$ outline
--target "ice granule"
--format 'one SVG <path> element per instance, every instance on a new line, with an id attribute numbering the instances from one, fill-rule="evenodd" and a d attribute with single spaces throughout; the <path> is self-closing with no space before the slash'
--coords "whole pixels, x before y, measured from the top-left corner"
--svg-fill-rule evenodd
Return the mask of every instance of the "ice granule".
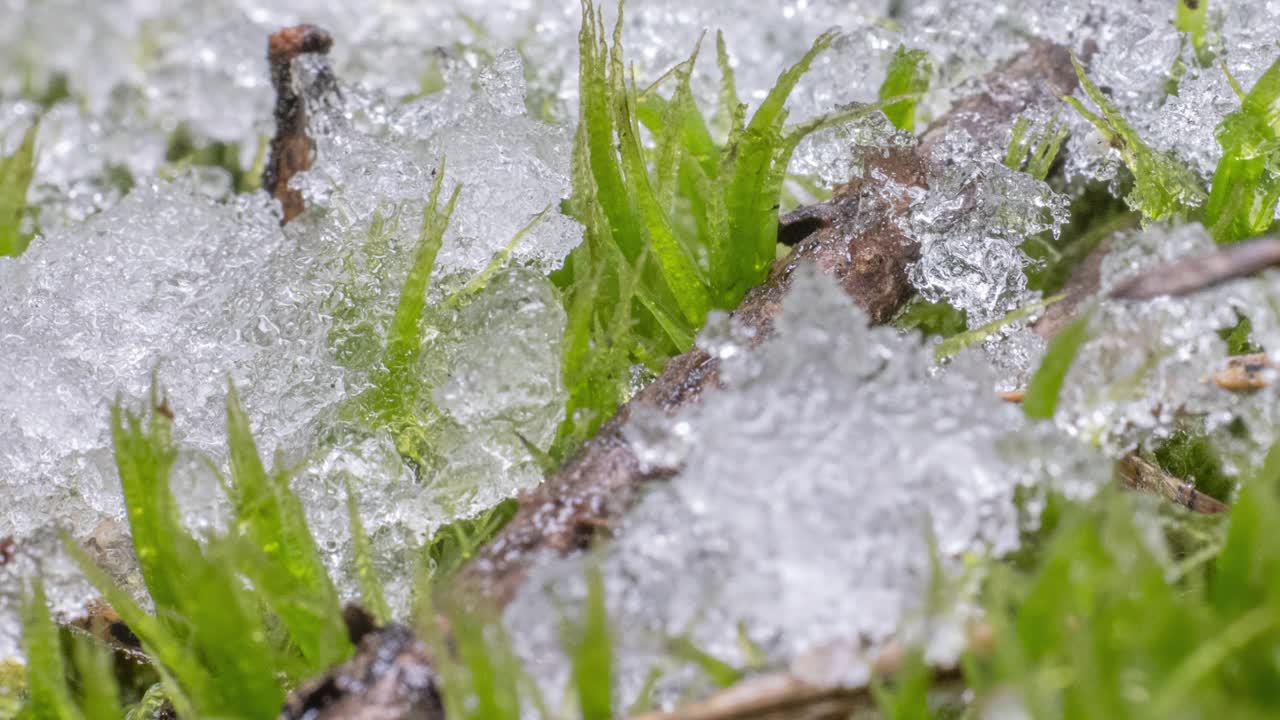
<path id="1" fill-rule="evenodd" d="M 331 54 L 338 76 L 398 103 L 437 90 L 442 67 L 458 62 L 474 70 L 514 46 L 523 59 L 529 92 L 522 102 L 542 116 L 569 123 L 576 113 L 579 0 L 523 0 L 519 2 L 383 3 L 356 6 L 320 0 L 214 0 L 176 5 L 155 0 L 105 0 L 83 8 L 64 1 L 7 0 L 5 26 L 0 29 L 0 64 L 19 69 L 0 80 L 0 102 L 43 92 L 57 77 L 66 77 L 70 100 L 101 140 L 89 143 L 44 133 L 48 144 L 70 142 L 81 156 L 74 184 L 48 183 L 82 200 L 77 219 L 111 204 L 119 195 L 101 190 L 111 176 L 105 169 L 127 167 L 139 180 L 158 171 L 170 134 L 184 126 L 198 146 L 214 141 L 238 144 L 242 168 L 248 168 L 269 125 L 270 89 L 263 56 L 266 35 L 278 28 L 306 21 L 324 27 L 338 40 Z M 792 120 L 804 120 L 847 103 L 873 101 L 897 46 L 927 50 L 937 72 L 920 106 L 921 118 L 937 117 L 988 70 L 1026 46 L 1026 36 L 1046 37 L 1082 51 L 1096 47 L 1097 68 L 1144 129 L 1168 69 L 1164 59 L 1179 40 L 1171 26 L 1172 4 L 1147 0 L 1007 3 L 928 0 L 903 4 L 888 23 L 882 17 L 892 8 L 881 1 L 810 0 L 752 4 L 650 0 L 628 6 L 623 38 L 641 87 L 687 57 L 702 31 L 724 31 L 743 101 L 755 106 L 775 83 L 778 73 L 801 56 L 823 30 L 840 28 L 834 47 L 819 57 L 787 101 Z M 1239 58 L 1270 51 L 1263 28 L 1275 25 L 1252 18 L 1256 10 L 1235 5 L 1228 10 L 1223 32 L 1229 65 L 1246 80 L 1251 74 Z M 710 40 L 706 41 L 697 66 L 693 86 L 701 108 L 710 113 L 718 104 L 719 74 Z M 140 111 L 128 118 L 112 117 L 119 93 L 141 98 Z M 610 0 L 596 3 L 611 23 L 617 9 Z"/>
<path id="2" fill-rule="evenodd" d="M 1047 184 L 1023 172 L 1012 170 L 980 149 L 965 130 L 955 130 L 931 156 L 928 192 L 910 208 L 909 230 L 920 246 L 920 258 L 909 270 L 910 280 L 923 297 L 931 301 L 945 300 L 966 313 L 970 327 L 978 327 L 996 319 L 1031 299 L 1024 270 L 1029 260 L 1019 246 L 1029 238 L 1045 232 L 1055 235 L 1068 219 L 1068 198 L 1054 192 Z"/>
<path id="3" fill-rule="evenodd" d="M 552 210 L 515 245 L 513 259 L 553 270 L 581 239 L 581 225 L 558 212 L 558 203 L 570 194 L 569 167 L 572 133 L 567 126 L 544 123 L 528 116 L 524 106 L 523 64 L 512 51 L 476 71 L 464 65 L 453 67 L 447 90 L 402 107 L 368 90 L 347 86 L 333 92 L 312 82 L 314 104 L 321 109 L 312 122 L 318 131 L 316 167 L 294 181 L 315 211 L 313 222 L 331 225 L 327 232 L 346 233 L 366 222 L 379 207 L 391 205 L 408 217 L 419 216 L 441 161 L 446 165 L 447 185 L 461 184 L 462 190 L 435 267 L 438 276 L 477 272 L 526 225 L 544 210 Z M 417 226 L 405 222 L 396 237 L 406 243 L 417 237 Z M 320 67 L 312 63 L 308 77 L 315 79 Z"/>
<path id="4" fill-rule="evenodd" d="M 228 510 L 210 468 L 226 462 L 225 399 L 229 379 L 237 385 L 264 457 L 280 449 L 288 466 L 300 468 L 293 487 L 303 496 L 312 527 L 345 596 L 355 592 L 346 508 L 346 484 L 350 480 L 396 609 L 405 609 L 414 551 L 437 527 L 461 514 L 472 514 L 541 480 L 541 471 L 523 441 L 546 446 L 554 435 L 565 401 L 559 374 L 559 345 L 565 314 L 546 274 L 581 237 L 581 227 L 552 208 L 483 288 L 444 303 L 539 213 L 568 194 L 568 131 L 525 116 L 520 62 L 509 54 L 479 71 L 458 70 L 461 91 L 406 109 L 388 100 L 399 126 L 360 115 L 369 108 L 360 89 L 310 93 L 321 134 L 315 169 L 300 180 L 314 202 L 308 212 L 282 230 L 277 207 L 264 193 L 229 197 L 229 177 L 221 169 L 195 168 L 173 182 L 147 181 L 87 221 L 62 223 L 36 239 L 22 258 L 0 258 L 0 413 L 0 481 L 8 511 L 0 511 L 0 535 L 25 539 L 49 526 L 65 527 L 82 540 L 104 520 L 121 519 L 123 511 L 109 440 L 108 410 L 112 402 L 146 397 L 155 372 L 176 415 L 175 436 L 183 454 L 174 478 L 187 525 L 200 534 L 224 529 Z M 461 180 L 465 187 L 433 276 L 421 374 L 435 384 L 437 465 L 409 468 L 385 431 L 353 421 L 345 408 L 368 386 L 410 262 L 431 180 L 443 153 L 451 154 L 446 186 Z M 55 598 L 61 604 L 83 603 L 86 596 Z"/>
<path id="5" fill-rule="evenodd" d="M 1021 488 L 1059 487 L 1079 497 L 1110 476 L 1107 466 L 1089 450 L 1055 436 L 1050 426 L 1028 427 L 1019 410 L 997 400 L 991 390 L 994 380 L 977 354 L 962 354 L 946 373 L 931 373 L 932 351 L 916 336 L 904 336 L 890 328 L 868 328 L 866 318 L 830 279 L 803 265 L 777 319 L 777 335 L 750 352 L 720 353 L 727 390 L 707 394 L 703 403 L 668 419 L 660 413 L 634 415 L 630 440 L 650 462 L 684 461 L 677 477 L 650 490 L 601 552 L 605 589 L 618 638 L 619 703 L 631 702 L 653 664 L 666 670 L 658 693 L 665 703 L 698 683 L 697 674 L 663 656 L 664 638 L 687 635 L 698 647 L 732 663 L 742 662 L 736 628 L 739 621 L 777 666 L 836 642 L 874 648 L 920 612 L 930 581 L 930 535 L 947 568 L 967 553 L 1004 553 L 1017 546 L 1021 512 L 1013 496 Z M 558 612 L 572 617 L 584 594 L 584 558 L 553 560 L 536 569 L 507 611 L 506 624 L 549 697 L 559 693 L 568 670 L 559 655 Z M 929 623 L 963 623 L 963 616 L 939 611 Z M 699 343 L 722 349 L 732 338 L 703 335 Z M 843 681 L 856 681 L 857 667 L 831 670 Z"/>
<path id="6" fill-rule="evenodd" d="M 1248 394 L 1232 393 L 1209 382 L 1211 374 L 1225 366 L 1227 347 L 1218 332 L 1235 326 L 1242 315 L 1253 321 L 1253 339 L 1274 353 L 1280 319 L 1274 310 L 1275 272 L 1239 280 L 1184 297 L 1161 297 L 1146 301 L 1102 301 L 1090 320 L 1090 338 L 1080 349 L 1061 389 L 1056 420 L 1061 427 L 1117 456 L 1141 445 L 1149 446 L 1172 433 L 1185 421 L 1201 421 L 1228 453 L 1227 460 L 1247 465 L 1257 461 L 1270 443 L 1274 425 L 1275 388 Z M 1201 225 L 1192 224 L 1176 227 L 1154 226 L 1117 242 L 1102 265 L 1102 293 L 1141 271 L 1155 269 L 1175 258 L 1209 252 L 1215 244 Z M 1243 436 L 1227 429 L 1235 418 L 1243 419 L 1250 432 Z"/>
<path id="7" fill-rule="evenodd" d="M 798 145 L 788 167 L 789 173 L 814 176 L 829 188 L 845 183 L 862 175 L 864 160 L 869 153 L 883 152 L 887 148 L 914 145 L 915 139 L 911 134 L 898 130 L 883 113 L 877 111 L 855 119 L 819 130 L 803 139 Z"/>

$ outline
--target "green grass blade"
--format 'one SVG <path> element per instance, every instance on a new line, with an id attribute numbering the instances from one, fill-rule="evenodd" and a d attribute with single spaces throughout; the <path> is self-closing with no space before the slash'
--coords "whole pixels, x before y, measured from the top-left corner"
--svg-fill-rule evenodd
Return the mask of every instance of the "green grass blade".
<path id="1" fill-rule="evenodd" d="M 380 625 L 391 621 L 391 612 L 386 600 L 382 584 L 377 575 L 371 544 L 360 517 L 356 495 L 349 479 L 346 484 L 349 525 L 353 552 L 363 605 Z"/>
<path id="2" fill-rule="evenodd" d="M 609 84 L 614 106 L 619 155 L 630 194 L 635 201 L 646 240 L 645 246 L 651 248 L 662 277 L 672 294 L 688 327 L 696 327 L 701 323 L 710 307 L 710 300 L 696 265 L 683 244 L 676 239 L 666 209 L 661 205 L 649 176 L 649 167 L 639 135 L 638 124 L 633 110 L 636 100 L 635 90 L 626 84 L 620 44 L 620 17 L 610 58 Z M 658 167 L 659 173 L 671 169 Z"/>
<path id="3" fill-rule="evenodd" d="M 337 592 L 329 578 L 322 557 L 308 526 L 303 506 L 288 484 L 288 474 L 282 471 L 268 473 L 260 459 L 247 416 L 242 407 L 235 386 L 230 386 L 226 401 L 231 480 L 230 487 L 238 527 L 263 555 L 267 566 L 261 579 L 276 577 L 287 579 L 286 583 L 272 585 L 281 592 L 267 592 L 267 588 L 261 588 L 267 602 L 278 615 L 309 664 L 316 669 L 327 667 L 343 660 L 350 653 Z"/>
<path id="4" fill-rule="evenodd" d="M 1239 110 L 1228 115 L 1218 128 L 1218 140 L 1223 149 L 1223 155 L 1216 168 L 1205 212 L 1205 224 L 1219 243 L 1234 242 L 1266 233 L 1273 226 L 1277 201 L 1280 197 L 1280 181 L 1276 178 L 1271 158 L 1280 147 L 1280 59 L 1268 68 L 1245 97 Z"/>
<path id="5" fill-rule="evenodd" d="M 421 344 L 421 322 L 426 301 L 426 294 L 437 256 L 443 242 L 443 238 L 462 187 L 456 184 L 443 210 L 437 205 L 445 177 L 445 163 L 442 159 L 425 208 L 418 241 L 409 273 L 402 288 L 398 304 L 389 330 L 384 361 L 391 382 L 399 383 L 411 375 Z"/>
<path id="6" fill-rule="evenodd" d="M 72 657 L 79 681 L 82 713 L 86 720 L 119 720 L 121 707 L 120 690 L 115 677 L 114 661 L 111 652 L 99 641 L 86 638 L 76 638 L 72 648 Z"/>
<path id="7" fill-rule="evenodd" d="M 910 653 L 904 662 L 905 666 L 896 673 L 892 688 L 886 687 L 881 681 L 872 680 L 871 691 L 882 720 L 931 720 L 935 716 L 929 705 L 929 690 L 932 683 L 933 671 L 918 651 Z"/>
<path id="8" fill-rule="evenodd" d="M 1067 373 L 1079 350 L 1089 337 L 1089 325 L 1093 312 L 1085 312 L 1062 329 L 1049 345 L 1040 366 L 1031 379 L 1022 404 L 1026 417 L 1045 419 L 1053 417 L 1057 404 L 1059 394 Z"/>
<path id="9" fill-rule="evenodd" d="M 1212 62 L 1212 54 L 1208 48 L 1207 15 L 1209 0 L 1175 0 L 1176 8 L 1174 26 L 1179 32 L 1186 33 L 1196 54 L 1197 60 L 1201 67 L 1209 67 Z"/>
<path id="10" fill-rule="evenodd" d="M 739 97 L 736 86 L 736 79 L 724 37 L 723 32 L 717 31 L 716 37 L 717 63 L 721 76 L 719 103 L 716 113 L 716 122 L 721 131 L 726 131 L 732 124 L 732 119 L 735 113 L 739 113 L 744 106 Z M 714 168 L 707 171 L 714 172 Z"/>
<path id="11" fill-rule="evenodd" d="M 31 240 L 31 236 L 22 230 L 23 219 L 27 212 L 26 196 L 34 174 L 35 164 L 35 143 L 39 123 L 34 123 L 26 131 L 18 147 L 12 155 L 0 158 L 0 256 L 18 256 L 25 251 Z"/>
<path id="12" fill-rule="evenodd" d="M 908 50 L 900 44 L 891 60 L 886 77 L 879 90 L 879 97 L 883 100 L 901 95 L 916 95 L 924 93 L 928 88 L 932 71 L 927 52 L 920 50 Z M 914 131 L 916 101 L 912 99 L 897 101 L 885 106 L 883 111 L 888 119 L 899 129 L 909 132 Z"/>
<path id="13" fill-rule="evenodd" d="M 182 567 L 177 558 L 195 551 L 194 541 L 180 528 L 178 508 L 169 488 L 169 476 L 178 453 L 171 441 L 171 421 L 161 412 L 153 412 L 145 426 L 142 418 L 117 406 L 112 409 L 111 425 L 115 457 L 136 554 L 151 597 L 158 607 L 178 606 L 180 577 L 173 577 L 169 571 Z"/>
<path id="14" fill-rule="evenodd" d="M 546 217 L 554 207 L 553 203 L 548 205 L 515 233 L 509 242 L 503 248 L 499 250 L 485 267 L 468 281 L 463 287 L 452 293 L 445 299 L 444 304 L 446 308 L 457 308 L 468 298 L 472 297 L 482 291 L 492 279 L 507 263 L 520 241 Z"/>
<path id="15" fill-rule="evenodd" d="M 725 150 L 735 159 L 723 193 L 730 220 L 730 235 L 737 246 L 733 258 L 735 282 L 722 296 L 739 297 L 763 279 L 776 254 L 778 196 L 769 180 L 780 173 L 774 168 L 775 150 L 782 140 L 782 129 L 786 118 L 785 101 L 803 73 L 807 70 L 817 55 L 827 49 L 835 39 L 835 34 L 828 32 L 819 37 L 801 60 L 780 75 L 778 81 L 762 102 L 749 122 L 736 145 L 732 136 Z"/>
<path id="16" fill-rule="evenodd" d="M 1010 169 L 1017 171 L 1022 169 L 1029 148 L 1030 140 L 1028 136 L 1031 124 L 1030 119 L 1024 116 L 1019 116 L 1014 121 L 1011 131 L 1011 135 L 1003 164 Z"/>
<path id="17" fill-rule="evenodd" d="M 745 676 L 744 672 L 709 653 L 699 647 L 686 636 L 680 636 L 669 639 L 666 644 L 666 651 L 676 658 L 692 664 L 700 669 L 711 681 L 716 687 L 725 688 L 733 686 Z"/>
<path id="18" fill-rule="evenodd" d="M 934 348 L 935 360 L 941 361 L 954 356 L 964 349 L 976 343 L 981 342 L 1007 325 L 1017 322 L 1063 299 L 1065 295 L 1060 294 L 1042 300 L 1030 302 L 1013 310 L 999 318 L 978 328 L 951 336 L 940 342 Z"/>
<path id="19" fill-rule="evenodd" d="M 580 715 L 583 720 L 609 720 L 613 717 L 612 704 L 612 639 L 605 601 L 602 572 L 597 568 L 592 568 L 587 574 L 587 596 L 584 608 L 584 616 L 578 626 L 569 629 L 567 648 L 571 657 L 571 679 L 578 698 Z"/>
<path id="20" fill-rule="evenodd" d="M 441 688 L 448 718 L 461 720 L 519 720 L 521 713 L 519 690 L 521 670 L 498 621 L 490 621 L 470 612 L 454 612 L 449 615 L 453 652 L 446 651 L 438 655 L 443 661 L 440 668 L 444 681 Z"/>
<path id="21" fill-rule="evenodd" d="M 1153 220 L 1185 217 L 1202 206 L 1207 197 L 1197 178 L 1191 170 L 1167 153 L 1158 153 L 1146 145 L 1116 107 L 1088 77 L 1074 52 L 1071 57 L 1080 84 L 1089 98 L 1101 111 L 1101 115 L 1090 112 L 1076 98 L 1066 98 L 1067 102 L 1098 128 L 1119 151 L 1126 165 L 1134 176 L 1134 187 L 1127 199 L 1131 206 Z"/>
<path id="22" fill-rule="evenodd" d="M 214 695 L 217 684 L 213 676 L 191 651 L 186 639 L 174 635 L 160 619 L 144 610 L 95 563 L 72 537 L 63 536 L 64 548 L 76 563 L 86 578 L 102 595 L 141 642 L 145 651 L 162 670 L 162 677 L 167 675 L 166 694 L 177 702 L 195 707 L 194 698 L 206 698 Z M 159 612 L 169 615 L 168 608 L 159 608 Z"/>
<path id="23" fill-rule="evenodd" d="M 23 642 L 27 657 L 27 684 L 29 695 L 29 709 L 34 720 L 81 720 L 83 716 L 73 699 L 66 680 L 66 672 L 58 630 L 49 614 L 45 592 L 42 583 L 37 580 L 23 606 Z"/>
<path id="24" fill-rule="evenodd" d="M 519 502 L 513 498 L 509 498 L 471 518 L 460 518 L 440 528 L 424 547 L 422 559 L 430 581 L 437 585 L 446 581 L 469 560 L 480 547 L 494 537 L 519 510 Z"/>

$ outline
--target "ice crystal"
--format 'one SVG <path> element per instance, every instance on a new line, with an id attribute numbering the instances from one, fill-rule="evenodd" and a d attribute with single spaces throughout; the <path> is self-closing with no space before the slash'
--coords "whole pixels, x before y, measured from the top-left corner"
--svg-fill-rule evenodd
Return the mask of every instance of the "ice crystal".
<path id="1" fill-rule="evenodd" d="M 977 327 L 1000 317 L 1028 300 L 1027 279 L 1023 271 L 1028 261 L 1020 246 L 1028 239 L 1045 232 L 1055 235 L 1068 218 L 1068 199 L 1052 191 L 1048 185 L 1025 173 L 1009 169 L 989 155 L 984 157 L 966 132 L 958 129 L 948 135 L 944 145 L 932 153 L 928 193 L 911 207 L 910 230 L 920 245 L 920 260 L 911 267 L 910 279 L 923 296 L 932 301 L 947 299 L 955 308 L 967 311 L 970 327 Z"/>
<path id="2" fill-rule="evenodd" d="M 699 341 L 720 357 L 727 390 L 709 394 L 701 405 L 669 418 L 658 412 L 634 415 L 629 437 L 641 457 L 652 463 L 682 462 L 680 474 L 645 497 L 603 552 L 604 583 L 621 645 L 621 702 L 629 702 L 653 662 L 668 667 L 662 651 L 665 638 L 687 635 L 697 647 L 731 661 L 742 661 L 736 628 L 739 621 L 775 664 L 787 665 L 834 643 L 873 648 L 909 620 L 927 621 L 937 628 L 963 626 L 964 609 L 924 607 L 924 590 L 929 586 L 931 542 L 947 568 L 966 553 L 1004 553 L 1017 546 L 1020 519 L 1014 491 L 1029 486 L 1041 491 L 1052 483 L 1081 495 L 1108 475 L 1087 450 L 1055 439 L 1045 428 L 1027 428 L 1019 410 L 995 399 L 992 378 L 977 355 L 963 354 L 947 372 L 932 376 L 932 352 L 915 336 L 903 336 L 889 328 L 868 328 L 866 318 L 831 280 L 803 266 L 777 320 L 777 335 L 753 351 L 725 352 L 736 340 L 712 331 Z M 580 601 L 584 591 L 582 559 L 567 559 L 541 566 L 506 613 L 520 654 L 537 664 L 544 685 L 554 696 L 567 669 L 550 662 L 559 639 L 554 620 L 560 603 Z M 686 671 L 664 676 L 663 698 L 697 681 Z M 828 681 L 857 682 L 856 665 Z M 941 642 L 954 633 L 929 632 Z M 943 655 L 950 642 L 932 648 Z"/>
<path id="3" fill-rule="evenodd" d="M 454 516 L 477 512 L 542 478 L 526 443 L 546 447 L 553 436 L 565 403 L 559 377 L 559 343 L 565 316 L 546 274 L 580 238 L 580 227 L 553 207 L 568 191 L 568 130 L 526 117 L 521 66 L 513 54 L 477 71 L 459 69 L 457 89 L 378 118 L 359 89 L 309 90 L 320 135 L 315 169 L 299 180 L 313 202 L 310 211 L 282 230 L 276 203 L 263 193 L 230 196 L 229 176 L 222 169 L 194 168 L 172 182 L 147 181 L 87 221 L 61 223 L 38 238 L 21 258 L 0 258 L 0 412 L 0 488 L 8 503 L 0 515 L 0 537 L 13 534 L 21 542 L 50 526 L 65 526 L 83 541 L 93 528 L 124 513 L 108 437 L 108 407 L 118 399 L 146 398 L 154 374 L 168 396 L 182 455 L 172 478 L 188 525 L 199 534 L 225 528 L 225 505 L 215 471 L 226 459 L 224 400 L 229 380 L 237 384 L 263 453 L 283 450 L 321 546 L 346 595 L 354 592 L 345 502 L 350 481 L 398 610 L 406 608 L 413 549 Z M 408 467 L 386 432 L 347 410 L 369 383 L 409 264 L 431 178 L 448 152 L 447 180 L 466 187 L 437 263 L 419 373 L 434 390 L 439 414 L 428 419 L 438 462 L 430 467 Z M 476 278 L 496 258 L 498 272 Z M 541 222 L 519 234 L 545 209 Z"/>
<path id="4" fill-rule="evenodd" d="M 1233 393 L 1212 383 L 1212 374 L 1226 366 L 1227 347 L 1219 332 L 1234 327 L 1242 316 L 1251 320 L 1254 340 L 1273 353 L 1280 339 L 1280 318 L 1273 309 L 1274 272 L 1256 278 L 1244 279 L 1181 298 L 1162 297 L 1140 302 L 1103 301 L 1090 321 L 1091 339 L 1083 345 L 1065 380 L 1056 421 L 1068 431 L 1117 455 L 1141 445 L 1149 447 L 1188 422 L 1202 423 L 1228 453 L 1234 469 L 1256 463 L 1271 443 L 1275 419 L 1275 388 L 1249 394 Z M 1152 270 L 1175 258 L 1209 252 L 1214 244 L 1202 226 L 1192 224 L 1175 228 L 1156 226 L 1118 242 L 1103 263 L 1102 291 L 1140 272 Z M 1231 432 L 1231 423 L 1242 419 L 1249 433 Z"/>

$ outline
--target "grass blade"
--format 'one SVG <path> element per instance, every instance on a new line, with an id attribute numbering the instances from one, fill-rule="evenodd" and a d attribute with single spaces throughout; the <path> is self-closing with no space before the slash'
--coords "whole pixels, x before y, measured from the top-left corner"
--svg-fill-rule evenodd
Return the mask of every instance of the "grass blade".
<path id="1" fill-rule="evenodd" d="M 382 584 L 378 577 L 374 563 L 372 547 L 360 517 L 356 495 L 350 481 L 346 483 L 349 524 L 353 552 L 363 605 L 380 625 L 391 621 L 391 613 L 385 597 Z"/>
<path id="2" fill-rule="evenodd" d="M 920 95 L 928 89 L 932 68 L 927 52 L 923 50 L 908 50 L 900 44 L 891 60 L 886 77 L 880 88 L 879 97 L 884 100 L 901 95 Z M 916 99 L 899 100 L 883 107 L 884 114 L 897 128 L 909 132 L 914 131 Z"/>
<path id="3" fill-rule="evenodd" d="M 612 640 L 604 594 L 602 574 L 598 568 L 593 568 L 587 574 L 587 595 L 581 624 L 567 631 L 567 646 L 572 662 L 571 677 L 578 699 L 580 715 L 583 720 L 610 720 L 612 716 Z"/>
<path id="4" fill-rule="evenodd" d="M 1057 404 L 1059 394 L 1067 373 L 1079 350 L 1089 337 L 1089 324 L 1093 312 L 1085 312 L 1062 329 L 1048 346 L 1045 356 L 1030 382 L 1022 404 L 1023 410 L 1027 417 L 1045 419 L 1053 417 Z"/>
<path id="5" fill-rule="evenodd" d="M 281 577 L 288 582 L 271 584 L 280 592 L 270 592 L 267 587 L 260 587 L 268 603 L 279 616 L 304 657 L 315 668 L 328 667 L 344 659 L 351 651 L 341 619 L 341 605 L 307 522 L 302 504 L 289 488 L 287 472 L 268 473 L 261 462 L 248 420 L 235 388 L 231 385 L 226 400 L 231 479 L 230 488 L 238 527 L 263 555 L 264 566 L 258 576 L 260 583 Z"/>
<path id="6" fill-rule="evenodd" d="M 27 658 L 27 683 L 29 694 L 29 708 L 33 720 L 82 720 L 83 716 L 73 699 L 66 682 L 66 673 L 58 630 L 49 614 L 46 597 L 42 582 L 36 581 L 23 607 L 23 640 Z"/>
<path id="7" fill-rule="evenodd" d="M 25 251 L 31 240 L 31 235 L 22 231 L 23 216 L 27 213 L 26 196 L 34 174 L 35 164 L 35 143 L 39 123 L 34 123 L 25 132 L 19 146 L 12 155 L 0 158 L 0 256 L 18 256 Z"/>
<path id="8" fill-rule="evenodd" d="M 1275 175 L 1271 158 L 1280 146 L 1280 59 L 1271 65 L 1245 97 L 1239 110 L 1228 115 L 1218 127 L 1218 140 L 1223 149 L 1223 155 L 1216 168 L 1205 210 L 1205 223 L 1218 243 L 1230 243 L 1264 234 L 1273 226 L 1277 202 L 1280 198 L 1280 180 Z"/>

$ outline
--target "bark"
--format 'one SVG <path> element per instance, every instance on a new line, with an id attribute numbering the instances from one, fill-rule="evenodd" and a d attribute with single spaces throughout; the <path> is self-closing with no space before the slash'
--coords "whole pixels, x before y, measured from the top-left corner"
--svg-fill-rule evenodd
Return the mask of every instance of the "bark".
<path id="1" fill-rule="evenodd" d="M 322 29 L 311 25 L 300 25 L 276 31 L 268 39 L 268 58 L 272 82 L 276 95 L 274 114 L 276 129 L 270 144 L 270 154 L 264 169 L 262 187 L 281 203 L 283 212 L 282 224 L 287 223 L 303 211 L 304 205 L 301 193 L 289 187 L 289 181 L 293 176 L 310 168 L 313 162 L 314 144 L 308 132 L 306 104 L 299 91 L 299 83 L 295 76 L 294 60 L 306 53 L 326 54 L 333 45 L 332 37 Z"/>
<path id="2" fill-rule="evenodd" d="M 1183 296 L 1216 286 L 1229 281 L 1250 276 L 1280 264 L 1280 238 L 1267 237 L 1225 246 L 1209 253 L 1179 259 L 1136 276 L 1110 292 L 1110 298 L 1130 300 L 1144 300 L 1162 296 Z"/>
<path id="3" fill-rule="evenodd" d="M 889 149 L 867 160 L 862 177 L 838 189 L 831 201 L 781 217 L 779 238 L 795 247 L 790 255 L 775 263 L 765 283 L 749 291 L 733 315 L 754 332 L 755 343 L 767 337 L 796 267 L 807 260 L 835 278 L 846 292 L 877 324 L 891 320 L 911 294 L 906 270 L 919 254 L 915 243 L 902 229 L 911 202 L 910 188 L 926 188 L 926 170 L 931 162 L 941 161 L 937 148 L 948 131 L 963 130 L 979 141 L 1003 142 L 1003 135 L 1017 114 L 1032 108 L 1056 109 L 1062 96 L 1074 91 L 1076 79 L 1065 48 L 1035 41 L 1028 50 L 987 76 L 980 92 L 960 102 L 926 131 L 917 147 Z M 622 436 L 633 406 L 646 405 L 670 412 L 698 400 L 717 380 L 717 362 L 696 348 L 671 360 L 660 377 L 634 397 L 562 469 L 536 489 L 520 497 L 520 509 L 503 531 L 482 549 L 459 576 L 456 592 L 470 600 L 505 605 L 517 591 L 531 566 L 547 553 L 563 554 L 589 546 L 596 536 L 608 530 L 633 506 L 647 482 L 666 478 L 670 473 L 645 470 Z"/>
<path id="4" fill-rule="evenodd" d="M 349 606 L 345 613 L 348 631 L 358 650 L 350 660 L 303 684 L 291 693 L 279 715 L 280 720 L 445 720 L 443 704 L 437 689 L 438 680 L 424 644 L 408 627 L 393 623 L 381 628 L 373 627 L 373 619 L 357 608 Z"/>

